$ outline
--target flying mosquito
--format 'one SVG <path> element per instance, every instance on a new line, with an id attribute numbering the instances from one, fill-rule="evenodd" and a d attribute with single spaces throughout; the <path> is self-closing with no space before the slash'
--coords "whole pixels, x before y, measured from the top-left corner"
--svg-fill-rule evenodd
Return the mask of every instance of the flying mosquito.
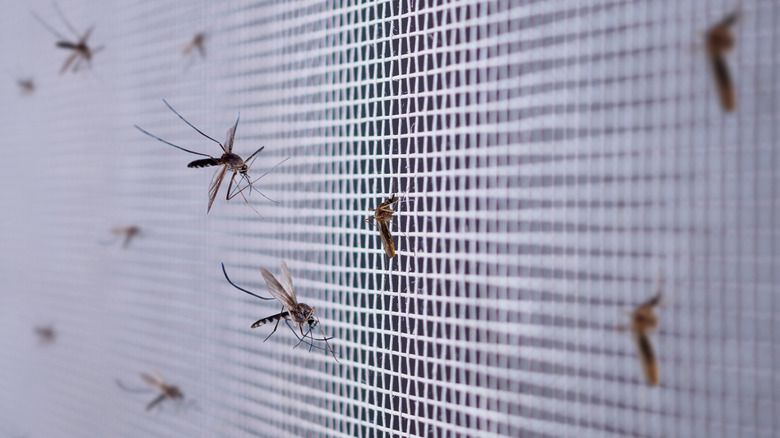
<path id="1" fill-rule="evenodd" d="M 258 215 L 262 216 L 249 202 L 243 192 L 246 188 L 250 188 L 250 195 L 254 184 L 261 178 L 267 174 L 270 170 L 253 181 L 249 177 L 248 172 L 254 160 L 250 163 L 265 147 L 260 147 L 245 160 L 232 152 L 235 134 L 240 117 L 240 113 L 235 123 L 227 132 L 227 136 L 224 145 L 201 131 L 189 122 L 174 109 L 164 98 L 165 105 L 183 121 L 204 137 L 218 144 L 224 153 L 218 159 L 207 154 L 192 151 L 176 145 L 152 134 L 138 126 L 134 125 L 141 132 L 159 141 L 191 154 L 203 156 L 209 158 L 192 161 L 188 164 L 187 168 L 198 168 L 219 166 L 211 181 L 209 189 L 209 200 L 207 214 L 210 210 L 225 176 L 229 170 L 232 174 L 226 197 L 227 202 L 232 199 L 240 193 L 245 201 Z M 237 174 L 240 174 L 240 179 L 246 181 L 247 185 L 239 190 L 240 180 L 236 184 L 236 191 L 231 191 Z M 274 166 L 275 168 L 288 159 L 286 159 Z M 260 192 L 266 199 L 270 199 Z"/>
<path id="2" fill-rule="evenodd" d="M 87 42 L 95 26 L 91 27 L 81 36 L 68 21 L 56 3 L 54 3 L 54 7 L 60 17 L 67 27 L 76 37 L 75 42 L 72 41 L 58 32 L 41 18 L 33 12 L 33 16 L 48 30 L 61 40 L 56 43 L 56 47 L 63 49 L 72 51 L 71 55 L 65 61 L 59 73 L 64 74 L 73 63 L 72 71 L 75 72 L 79 71 L 82 61 L 86 61 L 88 67 L 91 66 L 91 60 L 93 55 L 103 49 L 103 45 L 94 49 L 90 48 Z"/>
<path id="3" fill-rule="evenodd" d="M 140 234 L 140 227 L 136 225 L 125 226 L 119 225 L 111 229 L 111 233 L 119 237 L 124 237 L 122 247 L 127 248 L 133 238 Z"/>
<path id="4" fill-rule="evenodd" d="M 638 306 L 630 315 L 632 320 L 630 327 L 620 326 L 616 329 L 623 330 L 630 328 L 638 348 L 638 355 L 647 383 L 652 386 L 658 385 L 659 381 L 659 371 L 656 357 L 648 336 L 649 333 L 657 328 L 658 322 L 658 317 L 654 310 L 655 307 L 659 305 L 662 295 L 660 290 L 656 295 L 644 303 Z"/>
<path id="5" fill-rule="evenodd" d="M 56 333 L 53 326 L 38 326 L 34 330 L 39 339 L 39 345 L 44 346 L 53 343 L 56 337 Z"/>
<path id="6" fill-rule="evenodd" d="M 150 390 L 156 390 L 160 393 L 156 398 L 149 402 L 146 407 L 146 411 L 149 411 L 157 405 L 167 399 L 174 401 L 182 400 L 184 396 L 180 389 L 176 386 L 166 384 L 163 378 L 155 371 L 153 376 L 148 374 L 142 373 L 140 375 L 142 379 L 153 389 Z M 144 393 L 151 391 L 148 389 L 137 389 L 129 388 L 122 384 L 117 378 L 116 383 L 120 388 L 127 392 Z"/>
<path id="7" fill-rule="evenodd" d="M 314 341 L 324 341 L 329 351 L 338 363 L 338 359 L 327 341 L 333 337 L 326 337 L 322 329 L 318 327 L 323 337 L 319 339 L 312 337 L 311 333 L 315 327 L 320 325 L 315 309 L 303 303 L 298 303 L 287 264 L 282 260 L 281 267 L 281 283 L 266 269 L 261 267 L 261 272 L 266 282 L 267 287 L 271 293 L 283 306 L 280 313 L 261 319 L 252 324 L 251 328 L 256 328 L 272 322 L 276 322 L 273 331 L 265 338 L 263 342 L 267 341 L 276 331 L 280 322 L 283 318 L 289 327 L 290 321 L 299 328 L 300 336 L 292 330 L 299 340 L 298 346 L 308 336 Z M 263 300 L 271 300 L 272 298 L 262 297 L 238 286 L 230 280 L 222 263 L 223 272 L 228 282 L 237 289 Z M 303 328 L 306 323 L 309 327 L 305 334 Z"/>
<path id="8" fill-rule="evenodd" d="M 34 79 L 30 77 L 30 78 L 17 79 L 17 84 L 19 87 L 21 95 L 28 95 L 32 94 L 35 90 L 35 84 Z"/>
<path id="9" fill-rule="evenodd" d="M 193 38 L 185 47 L 183 51 L 183 55 L 186 56 L 190 54 L 196 48 L 202 58 L 206 58 L 205 46 L 206 34 L 203 32 L 198 32 Z"/>
<path id="10" fill-rule="evenodd" d="M 735 43 L 735 38 L 730 29 L 736 24 L 739 16 L 739 12 L 734 12 L 710 28 L 706 34 L 706 47 L 712 67 L 716 86 L 721 103 L 725 111 L 734 111 L 736 107 L 736 98 L 734 86 L 725 58 L 725 54 L 733 48 Z"/>

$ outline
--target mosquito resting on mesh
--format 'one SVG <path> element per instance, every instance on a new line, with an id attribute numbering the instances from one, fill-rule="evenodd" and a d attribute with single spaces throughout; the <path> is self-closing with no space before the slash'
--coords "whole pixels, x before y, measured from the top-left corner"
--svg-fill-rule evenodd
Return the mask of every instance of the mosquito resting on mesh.
<path id="1" fill-rule="evenodd" d="M 270 170 L 253 181 L 249 177 L 248 172 L 256 157 L 264 148 L 264 145 L 254 152 L 245 160 L 232 152 L 236 130 L 240 119 L 240 114 L 235 123 L 227 132 L 227 136 L 224 145 L 201 131 L 189 122 L 174 109 L 164 98 L 165 105 L 183 121 L 204 137 L 218 144 L 224 153 L 218 159 L 207 154 L 197 152 L 178 146 L 152 134 L 138 126 L 134 125 L 141 132 L 159 141 L 191 154 L 203 156 L 209 158 L 196 160 L 188 163 L 187 168 L 198 168 L 219 166 L 211 181 L 209 189 L 209 200 L 207 212 L 209 212 L 219 190 L 220 186 L 228 170 L 232 173 L 226 197 L 227 202 L 240 194 L 244 200 L 258 215 L 262 216 L 249 202 L 243 192 L 246 188 L 250 188 L 250 195 L 255 183 L 269 172 Z M 231 193 L 236 176 L 240 174 L 240 180 L 246 181 L 247 185 L 240 189 L 240 181 L 236 182 L 236 190 Z M 273 167 L 272 170 L 283 163 L 286 159 Z M 271 199 L 258 191 L 266 199 Z"/>
<path id="2" fill-rule="evenodd" d="M 50 325 L 51 326 L 43 326 L 35 327 L 34 331 L 38 337 L 39 341 L 39 345 L 44 346 L 53 343 L 56 337 L 56 333 L 54 327 Z"/>
<path id="3" fill-rule="evenodd" d="M 648 336 L 649 333 L 657 328 L 658 324 L 658 317 L 654 310 L 655 307 L 659 305 L 662 297 L 661 290 L 656 295 L 644 303 L 635 308 L 630 314 L 632 320 L 629 327 L 621 326 L 616 327 L 617 330 L 622 330 L 630 329 L 634 337 L 638 350 L 638 355 L 647 383 L 652 386 L 658 385 L 659 381 L 659 371 L 656 357 Z"/>
<path id="4" fill-rule="evenodd" d="M 129 245 L 132 239 L 140 234 L 140 227 L 136 225 L 122 226 L 124 225 L 118 225 L 111 229 L 111 233 L 119 237 L 124 237 L 122 247 L 126 249 Z"/>
<path id="5" fill-rule="evenodd" d="M 72 72 L 76 72 L 80 69 L 82 61 L 86 61 L 87 66 L 91 66 L 91 59 L 94 54 L 103 49 L 103 46 L 93 49 L 88 46 L 87 42 L 95 26 L 90 27 L 83 35 L 80 35 L 65 17 L 56 2 L 54 7 L 60 17 L 67 27 L 76 37 L 75 42 L 71 41 L 66 37 L 59 33 L 36 14 L 33 12 L 33 16 L 48 30 L 61 40 L 55 44 L 59 48 L 72 51 L 71 55 L 65 61 L 61 69 L 60 75 L 67 71 L 71 64 L 73 64 Z"/>
<path id="6" fill-rule="evenodd" d="M 291 326 L 290 328 L 299 340 L 295 347 L 305 340 L 307 336 L 313 341 L 324 341 L 328 350 L 338 362 L 334 352 L 327 341 L 333 337 L 326 337 L 321 328 L 315 308 L 298 302 L 286 262 L 282 261 L 281 266 L 281 282 L 274 277 L 266 268 L 260 268 L 269 291 L 283 306 L 282 311 L 277 314 L 261 319 L 252 324 L 253 329 L 272 322 L 276 322 L 273 331 L 265 338 L 263 342 L 267 341 L 276 331 L 280 321 L 284 319 L 289 327 L 290 321 L 299 328 L 300 337 Z M 226 279 L 232 286 L 241 291 L 263 300 L 271 300 L 272 298 L 262 297 L 238 286 L 229 279 L 223 263 L 222 268 Z M 314 338 L 311 334 L 316 325 L 324 338 Z M 305 334 L 303 328 L 306 323 L 309 327 Z M 314 344 L 309 344 L 311 348 Z"/>
<path id="7" fill-rule="evenodd" d="M 730 29 L 736 24 L 739 16 L 739 12 L 734 12 L 710 28 L 706 34 L 706 49 L 709 56 L 713 71 L 716 86 L 721 104 L 726 111 L 734 111 L 736 107 L 736 98 L 734 86 L 724 55 L 734 47 L 735 39 Z"/>
<path id="8" fill-rule="evenodd" d="M 159 392 L 158 396 L 147 404 L 146 411 L 150 410 L 163 401 L 167 399 L 174 401 L 179 401 L 183 399 L 183 394 L 177 386 L 166 384 L 163 378 L 155 371 L 153 376 L 148 374 L 142 373 L 140 375 L 142 379 L 151 387 L 151 391 L 156 390 Z M 141 393 L 146 393 L 150 392 L 150 389 L 135 389 L 126 387 L 121 381 L 117 379 L 116 382 L 119 387 L 126 392 Z"/>
<path id="9" fill-rule="evenodd" d="M 198 32 L 193 38 L 185 47 L 183 51 L 183 55 L 185 56 L 189 55 L 192 51 L 197 49 L 198 52 L 202 58 L 206 57 L 205 47 L 204 42 L 205 44 L 206 34 L 203 32 Z"/>
<path id="10" fill-rule="evenodd" d="M 35 83 L 33 78 L 26 78 L 22 79 L 18 79 L 17 84 L 19 87 L 21 95 L 29 95 L 33 93 L 35 89 Z"/>
<path id="11" fill-rule="evenodd" d="M 364 222 L 374 221 L 377 228 L 378 228 L 384 249 L 388 258 L 393 258 L 395 255 L 395 247 L 389 225 L 394 217 L 394 211 L 391 207 L 405 197 L 409 193 L 404 194 L 400 199 L 396 197 L 394 189 L 393 194 L 383 202 L 375 209 L 369 207 L 369 210 L 374 212 L 374 215 L 365 219 Z"/>

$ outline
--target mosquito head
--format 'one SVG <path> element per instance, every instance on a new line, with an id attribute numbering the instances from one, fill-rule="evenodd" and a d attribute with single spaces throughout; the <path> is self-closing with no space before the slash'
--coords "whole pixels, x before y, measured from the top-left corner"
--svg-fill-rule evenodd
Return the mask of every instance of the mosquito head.
<path id="1" fill-rule="evenodd" d="M 247 175 L 249 168 L 249 166 L 245 163 L 240 166 L 239 171 L 242 175 Z"/>
<path id="2" fill-rule="evenodd" d="M 166 396 L 171 399 L 174 400 L 182 399 L 183 398 L 183 394 L 180 389 L 176 386 L 166 386 L 164 391 Z"/>

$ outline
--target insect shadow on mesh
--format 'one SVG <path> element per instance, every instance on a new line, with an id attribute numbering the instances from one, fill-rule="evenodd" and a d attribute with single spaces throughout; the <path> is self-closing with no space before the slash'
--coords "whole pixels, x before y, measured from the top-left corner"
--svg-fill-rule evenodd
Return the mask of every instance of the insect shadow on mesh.
<path id="1" fill-rule="evenodd" d="M 54 8 L 68 29 L 75 36 L 75 40 L 70 39 L 57 31 L 34 12 L 31 13 L 37 21 L 55 36 L 59 39 L 55 47 L 71 51 L 71 55 L 66 59 L 59 73 L 63 74 L 72 66 L 72 72 L 78 72 L 84 62 L 87 67 L 91 67 L 92 56 L 103 49 L 103 46 L 92 49 L 88 44 L 88 40 L 95 27 L 94 25 L 87 29 L 83 34 L 79 34 L 78 32 L 65 17 L 56 2 L 53 3 Z"/>
<path id="2" fill-rule="evenodd" d="M 732 50 L 735 44 L 735 38 L 732 32 L 732 29 L 739 19 L 739 11 L 736 11 L 708 29 L 705 36 L 705 41 L 706 49 L 712 69 L 716 87 L 721 104 L 724 110 L 730 112 L 736 110 L 736 94 L 734 84 L 725 57 L 726 53 Z"/>
<path id="3" fill-rule="evenodd" d="M 649 339 L 649 333 L 657 328 L 658 324 L 658 316 L 653 309 L 661 303 L 662 295 L 660 288 L 655 296 L 636 307 L 633 312 L 627 312 L 631 320 L 630 326 L 618 326 L 614 328 L 620 331 L 631 330 L 637 347 L 639 360 L 642 367 L 646 382 L 651 386 L 655 386 L 659 384 L 659 369 L 656 355 Z"/>
<path id="4" fill-rule="evenodd" d="M 299 341 L 294 348 L 298 347 L 307 337 L 313 342 L 309 342 L 310 349 L 315 348 L 321 349 L 321 347 L 314 347 L 313 341 L 325 342 L 327 349 L 338 363 L 335 353 L 327 341 L 334 337 L 326 337 L 323 331 L 315 308 L 298 302 L 286 262 L 282 261 L 281 266 L 280 282 L 266 269 L 261 267 L 261 272 L 266 282 L 267 287 L 272 296 L 283 305 L 280 313 L 263 318 L 253 323 L 251 328 L 256 328 L 272 322 L 276 323 L 273 330 L 263 341 L 267 341 L 276 331 L 280 321 L 284 320 L 287 325 Z M 240 287 L 230 280 L 223 262 L 222 267 L 226 279 L 232 286 L 239 290 L 262 300 L 270 300 L 274 298 L 266 298 Z M 312 332 L 316 326 L 319 330 L 323 338 L 314 338 Z M 301 335 L 299 335 L 293 326 L 297 326 Z M 308 323 L 308 328 L 304 333 L 304 326 Z"/>
<path id="5" fill-rule="evenodd" d="M 286 158 L 259 177 L 252 181 L 249 176 L 249 171 L 259 153 L 263 150 L 264 146 L 260 147 L 245 160 L 232 152 L 233 148 L 236 130 L 240 119 L 240 113 L 235 123 L 227 132 L 227 136 L 224 145 L 218 141 L 202 132 L 183 117 L 163 98 L 165 105 L 183 121 L 204 137 L 218 144 L 224 153 L 218 158 L 206 154 L 193 151 L 174 144 L 152 134 L 137 125 L 133 125 L 139 131 L 159 141 L 183 151 L 208 158 L 191 161 L 186 167 L 191 168 L 198 168 L 219 166 L 213 177 L 209 187 L 209 201 L 207 209 L 207 215 L 210 210 L 222 183 L 228 171 L 232 173 L 226 196 L 226 201 L 230 201 L 236 196 L 240 194 L 248 206 L 261 217 L 263 217 L 252 205 L 244 194 L 244 190 L 248 188 L 250 196 L 253 189 L 272 202 L 276 202 L 254 188 L 255 183 L 290 158 Z M 246 182 L 244 188 L 240 186 L 242 181 Z M 234 181 L 237 187 L 233 190 Z M 235 181 L 238 174 L 239 180 Z"/>
<path id="6" fill-rule="evenodd" d="M 178 386 L 167 384 L 163 378 L 155 370 L 151 375 L 144 373 L 139 374 L 141 378 L 150 388 L 134 388 L 126 386 L 118 378 L 115 381 L 118 387 L 124 391 L 130 393 L 144 393 L 159 392 L 158 396 L 149 402 L 146 406 L 146 411 L 150 411 L 156 406 L 166 400 L 179 403 L 183 401 L 184 397 L 183 393 Z M 194 400 L 190 404 L 194 405 Z"/>
<path id="7" fill-rule="evenodd" d="M 364 219 L 364 222 L 374 225 L 378 229 L 385 253 L 388 258 L 395 258 L 395 247 L 390 229 L 390 224 L 395 225 L 392 221 L 394 217 L 395 212 L 391 206 L 398 203 L 408 196 L 411 186 L 401 198 L 396 197 L 395 186 L 392 195 L 389 197 L 376 208 L 369 208 L 369 210 L 374 212 L 374 215 Z M 406 237 L 408 243 L 410 239 L 408 235 L 399 229 L 396 224 L 396 228 Z"/>

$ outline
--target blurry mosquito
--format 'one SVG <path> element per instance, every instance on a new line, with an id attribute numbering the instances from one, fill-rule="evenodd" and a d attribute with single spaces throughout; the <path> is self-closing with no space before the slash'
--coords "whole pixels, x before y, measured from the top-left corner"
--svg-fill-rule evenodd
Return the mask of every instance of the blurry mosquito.
<path id="1" fill-rule="evenodd" d="M 141 231 L 139 226 L 135 225 L 124 226 L 120 225 L 111 228 L 111 233 L 120 238 L 124 237 L 122 247 L 127 249 L 132 239 L 139 235 Z"/>
<path id="2" fill-rule="evenodd" d="M 35 328 L 34 330 L 39 340 L 39 345 L 44 346 L 53 343 L 56 337 L 56 333 L 53 326 L 40 326 Z"/>
<path id="3" fill-rule="evenodd" d="M 653 309 L 660 304 L 662 295 L 660 290 L 656 295 L 644 303 L 638 306 L 630 315 L 632 320 L 630 327 L 622 326 L 615 327 L 618 330 L 623 330 L 630 329 L 634 337 L 638 350 L 638 355 L 647 383 L 652 386 L 658 385 L 659 381 L 659 371 L 656 357 L 648 336 L 649 333 L 657 328 L 658 322 L 658 317 Z"/>
<path id="4" fill-rule="evenodd" d="M 218 159 L 207 154 L 197 152 L 178 146 L 152 134 L 138 126 L 134 125 L 141 132 L 159 141 L 191 154 L 203 156 L 209 158 L 192 161 L 188 164 L 187 168 L 197 168 L 219 166 L 210 184 L 209 191 L 209 201 L 207 211 L 209 213 L 227 171 L 232 173 L 226 197 L 227 202 L 240 194 L 244 200 L 258 215 L 262 216 L 249 202 L 243 192 L 246 188 L 250 188 L 250 194 L 256 182 L 285 161 L 286 159 L 279 163 L 270 170 L 253 181 L 249 178 L 248 172 L 256 157 L 264 148 L 264 145 L 254 152 L 245 160 L 232 152 L 236 130 L 240 118 L 240 114 L 235 123 L 227 132 L 227 136 L 224 145 L 201 131 L 189 122 L 174 109 L 164 98 L 165 105 L 183 121 L 204 137 L 218 144 L 224 153 Z M 240 188 L 240 181 L 236 182 L 236 191 L 231 191 L 237 175 L 240 175 L 240 179 L 246 181 L 246 186 Z M 275 202 L 263 194 L 257 190 L 261 195 L 270 201 Z"/>
<path id="5" fill-rule="evenodd" d="M 277 330 L 279 322 L 283 319 L 299 340 L 295 347 L 305 340 L 307 336 L 313 341 L 324 341 L 328 350 L 338 363 L 338 359 L 327 341 L 333 337 L 326 337 L 321 327 L 315 308 L 297 301 L 289 270 L 285 262 L 281 261 L 281 282 L 274 277 L 267 269 L 261 267 L 261 273 L 265 280 L 270 293 L 283 305 L 282 311 L 277 314 L 261 319 L 252 324 L 251 328 L 256 328 L 272 322 L 276 322 L 273 331 L 265 338 L 263 342 L 267 341 Z M 272 298 L 262 297 L 238 286 L 230 280 L 227 274 L 223 262 L 222 267 L 225 277 L 230 284 L 239 290 L 263 300 L 271 300 Z M 323 338 L 314 338 L 311 334 L 316 325 L 320 331 Z M 299 328 L 300 337 L 290 325 L 290 321 Z M 306 323 L 309 327 L 305 334 L 303 328 Z M 311 348 L 314 344 L 309 344 Z"/>
<path id="6" fill-rule="evenodd" d="M 205 45 L 206 33 L 200 32 L 193 37 L 192 41 L 188 43 L 185 47 L 183 51 L 183 55 L 186 56 L 193 52 L 193 50 L 197 50 L 202 58 L 206 58 Z"/>
<path id="7" fill-rule="evenodd" d="M 28 95 L 32 94 L 35 90 L 35 83 L 33 78 L 26 78 L 22 79 L 18 79 L 16 82 L 19 87 L 21 95 Z"/>
<path id="8" fill-rule="evenodd" d="M 710 28 L 706 34 L 706 49 L 709 56 L 713 71 L 714 78 L 721 104 L 726 111 L 734 111 L 736 107 L 736 98 L 734 86 L 724 55 L 734 47 L 735 39 L 730 29 L 736 24 L 739 16 L 739 12 L 734 12 Z"/>
<path id="9" fill-rule="evenodd" d="M 88 46 L 87 42 L 95 26 L 90 27 L 83 35 L 80 35 L 65 17 L 56 2 L 53 4 L 56 11 L 66 26 L 76 37 L 75 42 L 70 40 L 58 32 L 41 18 L 33 12 L 33 16 L 48 30 L 61 40 L 55 44 L 59 48 L 72 51 L 71 55 L 65 61 L 60 71 L 60 75 L 67 71 L 69 67 L 73 64 L 72 72 L 76 72 L 81 68 L 82 61 L 86 61 L 87 65 L 91 67 L 91 60 L 93 55 L 103 49 L 103 46 L 93 49 Z"/>
<path id="10" fill-rule="evenodd" d="M 153 376 L 148 374 L 142 373 L 140 375 L 143 381 L 147 383 L 152 388 L 150 389 L 143 388 L 137 389 L 126 387 L 120 380 L 116 380 L 117 385 L 123 390 L 127 392 L 138 393 L 147 393 L 155 390 L 159 392 L 158 396 L 147 404 L 146 411 L 149 411 L 166 399 L 170 399 L 172 401 L 178 401 L 182 400 L 184 396 L 180 389 L 176 386 L 166 384 L 163 378 L 155 371 Z"/>

